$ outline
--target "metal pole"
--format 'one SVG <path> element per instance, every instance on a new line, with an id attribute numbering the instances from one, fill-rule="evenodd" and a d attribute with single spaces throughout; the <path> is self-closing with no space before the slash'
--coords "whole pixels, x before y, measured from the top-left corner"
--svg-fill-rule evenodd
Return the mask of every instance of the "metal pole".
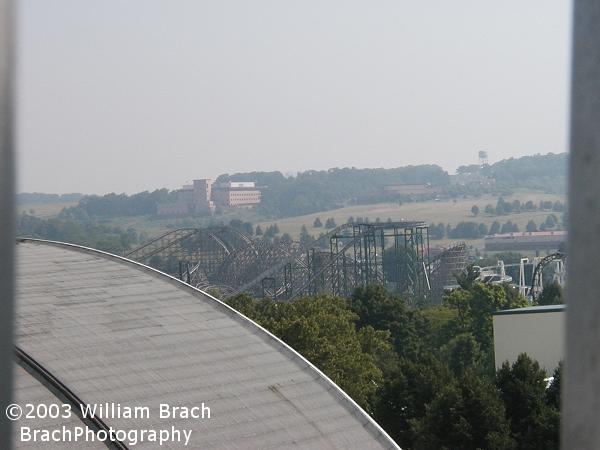
<path id="1" fill-rule="evenodd" d="M 600 328 L 597 321 L 600 316 L 600 283 L 594 273 L 600 265 L 600 203 L 598 199 L 600 191 L 600 72 L 600 3 L 596 0 L 574 0 L 574 15 L 573 54 L 571 88 L 569 230 L 568 253 L 567 322 L 565 382 L 563 396 L 562 449 L 587 449 L 600 448 L 600 428 L 597 423 L 600 410 Z"/>
<path id="2" fill-rule="evenodd" d="M 12 134 L 13 124 L 13 91 L 12 76 L 14 72 L 14 64 L 12 51 L 13 39 L 13 9 L 11 0 L 0 0 L 0 212 L 0 368 L 0 435 L 0 449 L 11 449 L 11 423 L 7 419 L 4 413 L 5 408 L 11 402 L 12 392 L 13 343 L 14 262 L 13 264 L 15 242 L 14 235 L 14 179 L 13 138 Z"/>

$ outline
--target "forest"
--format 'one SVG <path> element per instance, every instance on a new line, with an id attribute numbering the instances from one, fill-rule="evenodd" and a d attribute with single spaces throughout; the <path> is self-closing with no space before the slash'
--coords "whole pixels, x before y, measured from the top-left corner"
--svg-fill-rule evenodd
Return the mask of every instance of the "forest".
<path id="1" fill-rule="evenodd" d="M 396 441 L 403 449 L 432 450 L 516 449 L 545 450 L 559 449 L 560 396 L 561 365 L 550 375 L 524 353 L 512 364 L 506 362 L 496 371 L 493 356 L 492 318 L 493 311 L 524 306 L 527 301 L 508 286 L 483 285 L 466 275 L 459 280 L 462 287 L 448 294 L 440 306 L 410 308 L 403 299 L 389 294 L 380 286 L 359 287 L 350 299 L 323 295 L 303 298 L 293 302 L 280 302 L 267 299 L 255 300 L 243 294 L 228 300 L 231 306 L 274 333 L 318 367 L 368 412 Z M 546 381 L 549 376 L 554 376 L 550 384 Z"/>

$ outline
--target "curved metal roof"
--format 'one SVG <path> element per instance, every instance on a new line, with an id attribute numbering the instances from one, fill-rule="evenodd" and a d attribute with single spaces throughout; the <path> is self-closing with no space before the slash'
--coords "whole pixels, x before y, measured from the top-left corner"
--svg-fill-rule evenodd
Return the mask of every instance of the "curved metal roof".
<path id="1" fill-rule="evenodd" d="M 34 405 L 42 404 L 46 405 L 63 403 L 58 397 L 57 397 L 40 381 L 25 369 L 19 365 L 15 365 L 14 374 L 15 382 L 13 388 L 14 395 L 13 402 L 19 405 L 33 404 Z M 76 426 L 86 427 L 85 425 L 78 417 L 74 415 L 69 418 L 58 417 L 58 418 L 47 417 L 43 419 L 35 418 L 28 418 L 26 413 L 24 416 L 13 424 L 13 428 L 12 432 L 13 442 L 16 448 L 25 447 L 36 447 L 30 443 L 22 442 L 20 436 L 20 431 L 21 427 L 26 427 L 40 429 L 52 430 L 62 427 L 72 428 Z M 99 442 L 81 442 L 78 448 L 87 449 L 104 449 L 107 447 Z M 51 449 L 64 449 L 64 445 L 59 442 L 50 442 L 44 444 L 44 448 Z"/>
<path id="2" fill-rule="evenodd" d="M 108 426 L 121 429 L 158 429 L 172 426 L 193 430 L 189 448 L 265 449 L 269 448 L 352 449 L 399 448 L 365 412 L 321 372 L 288 346 L 267 331 L 218 300 L 175 279 L 150 268 L 120 257 L 73 245 L 22 239 L 17 246 L 17 301 L 16 340 L 18 345 L 88 404 L 116 403 L 125 406 L 146 406 L 151 412 L 149 417 L 134 419 L 103 417 Z M 203 403 L 210 407 L 211 419 L 159 418 L 159 403 L 192 407 Z M 152 448 L 153 444 L 141 443 L 135 447 Z"/>

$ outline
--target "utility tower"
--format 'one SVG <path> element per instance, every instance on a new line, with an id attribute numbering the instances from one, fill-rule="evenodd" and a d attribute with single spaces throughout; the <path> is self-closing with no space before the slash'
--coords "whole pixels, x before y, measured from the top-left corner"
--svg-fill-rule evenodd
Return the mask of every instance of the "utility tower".
<path id="1" fill-rule="evenodd" d="M 483 167 L 484 166 L 488 165 L 488 155 L 487 151 L 479 151 L 478 153 L 479 161 L 479 165 Z"/>

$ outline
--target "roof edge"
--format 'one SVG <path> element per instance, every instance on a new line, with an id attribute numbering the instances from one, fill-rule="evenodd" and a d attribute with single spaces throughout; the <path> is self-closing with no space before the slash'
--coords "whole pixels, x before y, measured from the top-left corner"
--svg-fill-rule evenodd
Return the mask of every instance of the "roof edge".
<path id="1" fill-rule="evenodd" d="M 493 316 L 506 315 L 539 314 L 544 313 L 563 312 L 567 309 L 564 304 L 562 305 L 553 305 L 546 307 L 543 306 L 539 307 L 529 307 L 497 311 L 492 314 Z"/>
<path id="2" fill-rule="evenodd" d="M 320 382 L 333 389 L 333 391 L 347 411 L 355 417 L 357 411 L 362 418 L 363 425 L 376 440 L 382 441 L 397 450 L 402 450 L 386 431 L 343 390 L 318 368 L 285 342 L 260 325 L 217 298 L 174 277 L 151 267 L 133 260 L 107 252 L 89 247 L 57 241 L 32 238 L 17 238 L 16 243 L 34 243 L 65 248 L 113 260 L 117 262 L 133 266 L 158 278 L 162 278 L 180 289 L 189 291 L 195 296 L 201 295 L 214 303 L 233 319 L 239 321 L 242 325 L 254 328 L 266 338 L 271 340 L 275 345 L 289 353 L 291 357 L 307 367 L 315 371 Z"/>

